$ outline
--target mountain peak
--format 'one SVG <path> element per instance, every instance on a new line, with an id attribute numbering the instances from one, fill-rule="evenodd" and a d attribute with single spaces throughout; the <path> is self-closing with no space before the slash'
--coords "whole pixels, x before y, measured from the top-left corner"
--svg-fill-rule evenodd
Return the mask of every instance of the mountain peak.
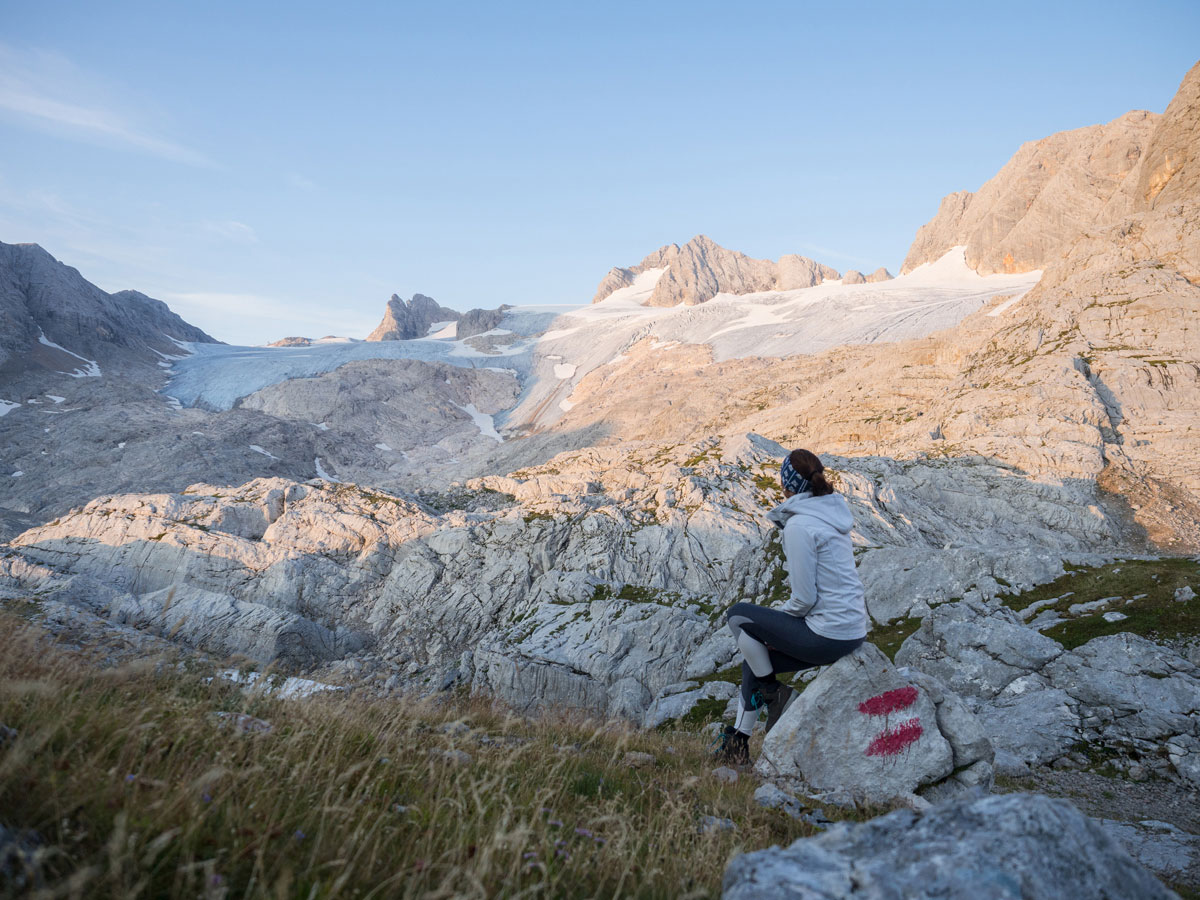
<path id="1" fill-rule="evenodd" d="M 600 302 L 616 291 L 631 286 L 639 274 L 651 269 L 665 269 L 644 305 L 653 306 L 696 305 L 708 301 L 719 293 L 741 294 L 773 290 L 789 290 L 813 286 L 825 280 L 836 280 L 839 276 L 836 270 L 795 254 L 786 255 L 777 262 L 753 258 L 722 246 L 706 235 L 699 233 L 682 246 L 673 243 L 663 246 L 634 266 L 613 268 L 600 283 L 592 302 Z"/>

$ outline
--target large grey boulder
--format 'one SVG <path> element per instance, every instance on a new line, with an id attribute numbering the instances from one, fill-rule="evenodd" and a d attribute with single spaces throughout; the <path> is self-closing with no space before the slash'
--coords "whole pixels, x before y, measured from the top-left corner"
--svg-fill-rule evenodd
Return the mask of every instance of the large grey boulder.
<path id="1" fill-rule="evenodd" d="M 1068 802 L 1039 795 L 969 796 L 934 808 L 922 814 L 904 809 L 860 825 L 839 823 L 818 837 L 798 840 L 786 849 L 772 848 L 738 856 L 728 865 L 723 882 L 724 900 L 842 900 L 888 900 L 932 898 L 971 898 L 975 900 L 1070 900 L 1166 900 L 1177 897 L 1127 853 L 1101 825 L 1086 817 Z"/>
<path id="2" fill-rule="evenodd" d="M 990 787 L 992 748 L 981 726 L 962 703 L 934 679 L 921 673 L 898 671 L 874 645 L 868 643 L 822 671 L 794 701 L 765 740 L 756 770 L 766 777 L 798 778 L 817 790 L 844 789 L 869 802 L 885 802 L 924 791 L 938 801 L 976 783 Z"/>

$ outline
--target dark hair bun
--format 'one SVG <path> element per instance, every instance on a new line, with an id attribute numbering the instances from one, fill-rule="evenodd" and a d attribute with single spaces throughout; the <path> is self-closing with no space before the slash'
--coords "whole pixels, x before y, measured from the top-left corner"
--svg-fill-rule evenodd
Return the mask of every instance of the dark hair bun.
<path id="1" fill-rule="evenodd" d="M 809 481 L 814 496 L 822 496 L 834 493 L 834 489 L 824 474 L 824 467 L 819 458 L 809 450 L 803 449 L 794 449 L 789 456 L 789 462 L 796 472 Z"/>

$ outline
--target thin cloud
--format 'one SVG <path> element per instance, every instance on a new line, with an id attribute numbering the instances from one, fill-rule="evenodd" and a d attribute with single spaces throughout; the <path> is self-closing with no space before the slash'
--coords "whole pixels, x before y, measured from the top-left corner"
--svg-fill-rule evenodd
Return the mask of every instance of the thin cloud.
<path id="1" fill-rule="evenodd" d="M 841 252 L 833 249 L 811 244 L 801 244 L 800 248 L 807 253 L 812 253 L 818 262 L 828 258 L 849 262 L 864 267 L 878 266 L 879 262 L 865 259 L 861 257 Z"/>
<path id="2" fill-rule="evenodd" d="M 310 192 L 316 190 L 317 186 L 315 182 L 308 178 L 297 173 L 290 173 L 284 177 L 286 181 L 291 187 Z"/>
<path id="3" fill-rule="evenodd" d="M 204 291 L 182 292 L 160 291 L 153 295 L 162 300 L 185 319 L 203 327 L 208 323 L 223 323 L 227 329 L 231 319 L 236 322 L 241 334 L 255 334 L 270 340 L 298 333 L 314 338 L 334 334 L 353 336 L 367 333 L 376 323 L 359 314 L 351 313 L 336 304 L 334 313 L 260 294 L 232 292 Z"/>
<path id="4" fill-rule="evenodd" d="M 247 244 L 256 244 L 259 240 L 256 232 L 252 227 L 244 223 L 233 220 L 210 222 L 203 223 L 202 228 L 207 232 L 232 242 Z"/>
<path id="5" fill-rule="evenodd" d="M 94 91 L 94 79 L 60 56 L 38 52 L 22 52 L 0 43 L 0 111 L 5 111 L 15 122 L 47 128 L 79 140 L 125 147 L 162 158 L 194 166 L 213 167 L 213 162 L 202 154 L 176 143 L 159 137 L 99 99 L 82 102 L 77 98 Z"/>

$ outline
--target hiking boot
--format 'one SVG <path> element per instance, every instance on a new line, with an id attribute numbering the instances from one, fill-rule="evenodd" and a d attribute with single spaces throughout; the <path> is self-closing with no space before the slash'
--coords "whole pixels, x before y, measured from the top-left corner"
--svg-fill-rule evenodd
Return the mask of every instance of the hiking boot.
<path id="1" fill-rule="evenodd" d="M 766 685 L 761 689 L 767 711 L 766 732 L 769 733 L 779 719 L 795 692 L 788 684 L 777 683 L 773 685 Z"/>
<path id="2" fill-rule="evenodd" d="M 727 725 L 719 737 L 720 745 L 714 754 L 718 762 L 727 765 L 750 765 L 749 740 L 748 736 L 738 731 L 732 725 Z"/>

